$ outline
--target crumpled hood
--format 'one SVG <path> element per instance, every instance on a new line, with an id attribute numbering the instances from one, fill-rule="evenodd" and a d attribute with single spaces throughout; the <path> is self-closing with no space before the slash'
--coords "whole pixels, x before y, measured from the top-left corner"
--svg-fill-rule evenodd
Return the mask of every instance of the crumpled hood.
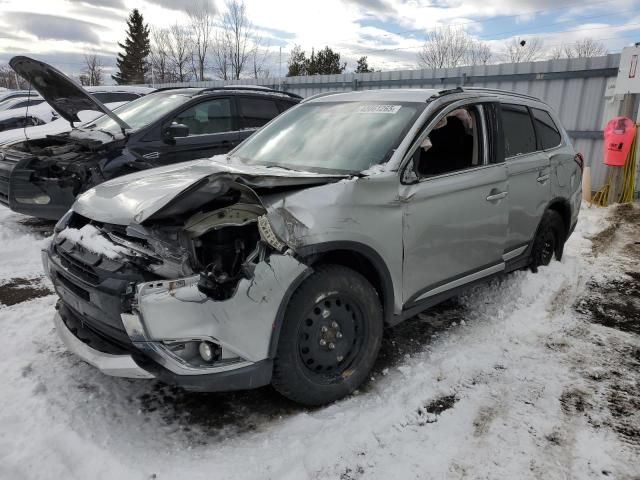
<path id="1" fill-rule="evenodd" d="M 202 182 L 212 182 L 218 178 L 227 178 L 250 187 L 263 187 L 316 185 L 344 179 L 344 175 L 329 175 L 310 172 L 301 172 L 269 167 L 249 165 L 238 163 L 227 163 L 227 156 L 221 155 L 212 158 L 186 162 L 144 171 L 120 177 L 101 184 L 79 196 L 71 209 L 92 220 L 113 224 L 126 225 L 143 222 L 184 193 L 196 187 Z"/>

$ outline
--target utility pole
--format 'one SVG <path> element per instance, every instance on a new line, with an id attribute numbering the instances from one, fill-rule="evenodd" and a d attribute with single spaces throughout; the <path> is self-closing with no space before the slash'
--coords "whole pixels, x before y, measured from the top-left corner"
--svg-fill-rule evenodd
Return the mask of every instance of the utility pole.
<path id="1" fill-rule="evenodd" d="M 282 48 L 280 45 L 279 52 L 279 76 L 281 79 L 282 75 Z"/>
<path id="2" fill-rule="evenodd" d="M 16 90 L 19 90 L 20 88 L 19 79 L 17 74 L 14 70 L 15 81 L 16 85 Z"/>

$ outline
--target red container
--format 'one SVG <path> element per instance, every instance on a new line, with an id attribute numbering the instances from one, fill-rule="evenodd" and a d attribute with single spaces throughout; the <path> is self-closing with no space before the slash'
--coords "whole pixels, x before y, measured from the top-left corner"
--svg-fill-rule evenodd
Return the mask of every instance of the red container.
<path id="1" fill-rule="evenodd" d="M 628 118 L 624 117 L 613 117 L 606 125 L 604 131 L 604 164 L 614 166 L 623 166 L 626 160 L 636 133 L 636 127 L 634 122 Z"/>

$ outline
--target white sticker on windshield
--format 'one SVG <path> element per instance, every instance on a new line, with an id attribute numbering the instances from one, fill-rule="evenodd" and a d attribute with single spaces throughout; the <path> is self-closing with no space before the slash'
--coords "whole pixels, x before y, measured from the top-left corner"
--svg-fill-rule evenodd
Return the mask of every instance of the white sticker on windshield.
<path id="1" fill-rule="evenodd" d="M 393 114 L 397 113 L 400 109 L 402 105 L 381 105 L 363 105 L 358 108 L 357 113 L 380 113 Z"/>

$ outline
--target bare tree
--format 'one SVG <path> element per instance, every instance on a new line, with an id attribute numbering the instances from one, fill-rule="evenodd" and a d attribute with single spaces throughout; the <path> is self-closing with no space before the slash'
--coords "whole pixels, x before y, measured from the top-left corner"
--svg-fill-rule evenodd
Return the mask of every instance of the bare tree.
<path id="1" fill-rule="evenodd" d="M 488 44 L 484 42 L 476 40 L 470 40 L 465 55 L 465 65 L 485 65 L 489 63 L 493 55 L 491 50 Z"/>
<path id="2" fill-rule="evenodd" d="M 158 29 L 154 28 L 152 32 L 150 60 L 152 66 L 151 70 L 152 74 L 152 84 L 156 81 L 160 83 L 167 83 L 173 81 L 174 77 L 172 73 L 169 57 L 169 50 L 168 39 L 170 34 L 168 29 Z"/>
<path id="3" fill-rule="evenodd" d="M 258 37 L 253 40 L 253 43 L 250 58 L 252 76 L 255 78 L 265 78 L 269 77 L 269 72 L 265 67 L 270 54 L 269 49 L 269 44 L 262 39 L 262 37 Z"/>
<path id="4" fill-rule="evenodd" d="M 212 39 L 214 14 L 214 8 L 212 4 L 209 0 L 202 0 L 199 2 L 195 3 L 188 7 L 187 12 L 189 19 L 189 25 L 192 36 L 194 62 L 196 66 L 196 78 L 201 81 L 205 80 L 205 72 L 207 65 L 208 52 L 210 48 Z"/>
<path id="5" fill-rule="evenodd" d="M 463 63 L 470 43 L 470 37 L 461 29 L 449 27 L 445 27 L 428 32 L 422 49 L 418 54 L 418 65 L 422 68 L 444 68 L 457 67 Z"/>
<path id="6" fill-rule="evenodd" d="M 219 78 L 227 81 L 231 75 L 231 55 L 230 46 L 227 42 L 225 33 L 221 30 L 215 32 L 211 50 L 212 68 L 215 75 Z"/>
<path id="7" fill-rule="evenodd" d="M 190 80 L 191 74 L 190 67 L 193 53 L 191 36 L 188 28 L 176 23 L 169 28 L 166 40 L 167 44 L 168 62 L 172 72 L 177 82 L 185 82 Z"/>
<path id="8" fill-rule="evenodd" d="M 606 55 L 608 51 L 605 45 L 590 38 L 585 38 L 573 44 L 565 46 L 565 56 L 568 58 L 579 58 L 594 57 Z"/>
<path id="9" fill-rule="evenodd" d="M 0 65 L 0 87 L 12 89 L 24 89 L 28 88 L 28 82 L 22 78 L 18 76 L 9 65 Z"/>
<path id="10" fill-rule="evenodd" d="M 566 46 L 562 45 L 553 48 L 550 53 L 549 56 L 550 60 L 555 60 L 563 58 L 565 58 L 565 50 Z"/>
<path id="11" fill-rule="evenodd" d="M 102 84 L 104 71 L 102 63 L 96 54 L 85 54 L 84 59 L 85 65 L 83 69 L 83 73 L 86 78 L 86 85 L 91 86 L 98 86 Z"/>
<path id="12" fill-rule="evenodd" d="M 505 55 L 508 61 L 513 63 L 530 62 L 538 59 L 542 56 L 543 43 L 540 39 L 536 38 L 525 39 L 513 38 L 505 44 L 506 53 Z"/>
<path id="13" fill-rule="evenodd" d="M 223 37 L 228 49 L 231 75 L 231 79 L 239 79 L 248 67 L 252 49 L 252 44 L 253 28 L 246 14 L 246 7 L 243 0 L 227 0 L 226 5 L 226 10 L 222 20 L 222 27 Z"/>

